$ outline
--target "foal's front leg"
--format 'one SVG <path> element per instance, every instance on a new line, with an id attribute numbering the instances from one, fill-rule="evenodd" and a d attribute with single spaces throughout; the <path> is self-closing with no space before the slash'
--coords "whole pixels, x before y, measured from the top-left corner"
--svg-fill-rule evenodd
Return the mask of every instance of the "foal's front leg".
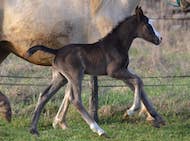
<path id="1" fill-rule="evenodd" d="M 65 72 L 61 73 L 67 78 L 68 78 L 68 83 L 72 84 L 71 85 L 70 89 L 71 95 L 70 93 L 71 97 L 71 102 L 75 107 L 81 115 L 82 117 L 90 127 L 92 131 L 98 133 L 98 135 L 103 136 L 101 135 L 105 135 L 105 134 L 104 130 L 100 128 L 96 122 L 89 114 L 84 107 L 82 103 L 81 95 L 82 83 L 83 72 L 82 70 L 78 71 L 76 71 L 77 69 L 74 70 L 66 73 Z M 73 72 L 72 73 L 72 74 L 69 73 Z"/>
<path id="2" fill-rule="evenodd" d="M 134 93 L 134 97 L 133 104 L 127 111 L 127 115 L 132 115 L 137 111 L 140 109 L 141 105 L 141 89 L 143 85 L 143 83 L 140 78 L 136 75 L 132 73 L 126 69 L 121 69 L 118 71 L 112 72 L 110 76 L 117 79 L 122 80 L 126 83 L 127 82 L 128 82 L 127 85 L 129 85 L 133 86 Z"/>
<path id="3" fill-rule="evenodd" d="M 145 113 L 147 116 L 147 121 L 149 121 L 153 126 L 158 127 L 159 127 L 160 124 L 164 125 L 165 123 L 165 122 L 162 118 L 155 110 L 151 102 L 149 101 L 147 96 L 144 90 L 143 85 L 141 87 L 141 109 L 140 114 L 143 113 Z M 135 87 L 131 82 L 130 80 L 125 80 L 124 82 L 126 83 L 133 92 L 135 92 Z M 128 115 L 128 110 L 124 115 L 125 118 L 129 116 L 131 115 L 129 113 Z M 138 77 L 139 79 L 141 78 L 139 77 Z M 142 83 L 142 80 L 141 81 Z"/>

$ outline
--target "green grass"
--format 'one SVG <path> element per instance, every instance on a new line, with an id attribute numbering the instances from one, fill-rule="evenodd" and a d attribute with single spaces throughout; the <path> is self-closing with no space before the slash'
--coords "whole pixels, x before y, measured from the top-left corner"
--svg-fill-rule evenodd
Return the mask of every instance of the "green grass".
<path id="1" fill-rule="evenodd" d="M 12 123 L 10 124 L 3 122 L 0 123 L 0 141 L 53 141 L 51 140 L 58 141 L 98 141 L 102 140 L 119 141 L 129 141 L 133 140 L 138 141 L 189 141 L 190 127 L 190 109 L 189 111 L 190 99 L 188 93 L 190 90 L 187 86 L 182 92 L 181 88 L 175 87 L 170 88 L 166 87 L 160 88 L 154 88 L 154 89 L 147 87 L 146 90 L 148 92 L 151 99 L 157 109 L 162 115 L 166 121 L 166 125 L 158 129 L 153 127 L 145 121 L 143 117 L 134 116 L 122 123 L 122 117 L 123 113 L 116 107 L 122 106 L 126 106 L 126 107 L 132 103 L 132 93 L 125 88 L 121 89 L 111 89 L 107 90 L 104 94 L 101 94 L 101 89 L 100 92 L 99 100 L 100 107 L 107 107 L 104 105 L 110 105 L 114 106 L 112 115 L 106 114 L 100 114 L 100 125 L 107 133 L 111 137 L 107 139 L 103 137 L 99 137 L 97 134 L 93 133 L 87 125 L 82 119 L 73 106 L 69 110 L 67 117 L 69 128 L 69 130 L 53 129 L 51 125 L 59 105 L 61 101 L 56 101 L 52 100 L 47 106 L 41 117 L 38 127 L 39 127 L 40 137 L 32 136 L 29 132 L 29 126 L 31 121 L 31 117 L 33 109 L 27 108 L 27 106 L 22 106 L 23 110 L 14 115 Z M 86 107 L 88 102 L 89 91 L 86 90 L 85 94 L 83 94 L 83 100 Z M 59 95 L 54 99 L 60 99 L 61 96 Z M 21 103 L 18 105 L 22 105 Z"/>
<path id="2" fill-rule="evenodd" d="M 168 122 L 166 126 L 159 129 L 154 128 L 142 121 L 132 122 L 127 122 L 121 123 L 117 118 L 113 118 L 109 123 L 101 123 L 100 126 L 105 129 L 107 133 L 110 137 L 110 139 L 106 139 L 95 134 L 91 132 L 89 128 L 84 122 L 79 119 L 78 115 L 75 120 L 69 120 L 70 129 L 64 131 L 60 129 L 54 129 L 49 125 L 44 124 L 40 126 L 39 131 L 40 129 L 40 137 L 35 137 L 28 133 L 28 123 L 29 125 L 28 119 L 22 118 L 24 119 L 14 119 L 12 124 L 4 126 L 0 128 L 0 140 L 5 141 L 26 141 L 26 140 L 30 141 L 34 140 L 45 141 L 52 141 L 50 140 L 59 141 L 95 141 L 104 140 L 119 141 L 123 140 L 128 141 L 132 140 L 141 141 L 188 141 L 190 132 L 189 127 L 190 129 L 190 119 L 185 121 L 177 117 L 170 118 L 166 117 Z M 22 122 L 22 125 L 19 124 Z"/>

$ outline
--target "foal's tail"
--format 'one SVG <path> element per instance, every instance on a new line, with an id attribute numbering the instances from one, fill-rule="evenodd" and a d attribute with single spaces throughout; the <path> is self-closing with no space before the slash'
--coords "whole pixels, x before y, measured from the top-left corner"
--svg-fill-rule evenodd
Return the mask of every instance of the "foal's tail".
<path id="1" fill-rule="evenodd" d="M 27 58 L 31 56 L 36 52 L 40 50 L 41 51 L 42 51 L 52 54 L 56 55 L 58 50 L 59 49 L 53 49 L 46 47 L 42 45 L 38 45 L 31 47 L 28 51 L 27 49 L 26 55 L 25 53 L 24 57 Z"/>

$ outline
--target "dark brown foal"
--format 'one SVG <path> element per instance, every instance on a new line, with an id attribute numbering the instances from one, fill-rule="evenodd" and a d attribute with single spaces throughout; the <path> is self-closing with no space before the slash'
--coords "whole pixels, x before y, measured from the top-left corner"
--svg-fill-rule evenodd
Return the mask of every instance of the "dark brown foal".
<path id="1" fill-rule="evenodd" d="M 134 101 L 132 107 L 127 111 L 127 115 L 131 115 L 135 113 L 140 107 L 142 102 L 152 117 L 156 120 L 162 121 L 162 119 L 157 113 L 147 98 L 143 88 L 143 83 L 141 79 L 137 75 L 133 73 L 128 70 L 129 61 L 129 57 L 128 52 L 132 43 L 135 38 L 141 38 L 154 44 L 159 46 L 161 39 L 151 24 L 151 21 L 144 15 L 142 9 L 137 7 L 136 10 L 136 14 L 124 20 L 116 26 L 111 33 L 99 41 L 93 44 L 71 44 L 64 47 L 60 49 L 50 49 L 44 46 L 36 46 L 28 50 L 26 57 L 28 57 L 35 53 L 35 52 L 39 50 L 53 54 L 56 56 L 53 63 L 53 80 L 49 87 L 45 91 L 40 97 L 38 104 L 35 110 L 34 116 L 32 122 L 31 133 L 38 134 L 37 127 L 37 123 L 39 119 L 39 116 L 43 108 L 46 103 L 58 90 L 61 87 L 67 83 L 67 90 L 66 95 L 69 99 L 69 101 L 73 104 L 92 130 L 100 135 L 104 135 L 105 133 L 97 124 L 94 120 L 88 113 L 84 107 L 82 103 L 81 96 L 81 88 L 83 76 L 84 74 L 95 75 L 93 76 L 103 75 L 107 75 L 111 77 L 116 79 L 123 80 L 134 92 Z M 65 107 L 64 111 L 66 112 L 68 107 Z M 68 100 L 67 103 L 68 106 Z"/>

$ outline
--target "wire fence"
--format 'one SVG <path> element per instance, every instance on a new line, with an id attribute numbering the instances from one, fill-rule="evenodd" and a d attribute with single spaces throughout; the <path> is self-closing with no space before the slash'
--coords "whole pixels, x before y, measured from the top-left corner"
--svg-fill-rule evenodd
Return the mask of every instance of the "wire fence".
<path id="1" fill-rule="evenodd" d="M 143 79 L 181 79 L 190 79 L 190 75 L 169 75 L 167 76 L 148 76 L 140 77 Z M 152 84 L 147 84 L 143 86 L 148 87 L 190 87 L 190 83 L 182 83 L 184 84 L 178 83 L 173 83 L 169 82 L 171 83 Z M 43 87 L 48 86 L 47 82 L 46 85 L 43 81 L 43 83 L 34 84 L 36 83 L 19 83 L 21 82 L 13 83 L 8 83 L 0 82 L 0 85 L 9 86 L 17 86 L 32 87 L 30 86 L 37 87 Z M 0 78 L 20 79 L 42 79 L 47 80 L 51 78 L 39 76 L 19 76 L 13 75 L 11 76 L 7 75 L 0 75 Z M 100 84 L 99 87 L 105 87 L 103 88 L 110 87 L 126 87 L 126 85 L 122 84 Z M 97 81 L 108 82 L 112 82 L 116 80 L 109 78 L 102 78 L 104 79 L 100 79 Z M 91 80 L 89 79 L 85 79 L 83 80 L 87 82 Z M 87 85 L 82 85 L 85 87 L 87 87 Z"/>
<path id="2" fill-rule="evenodd" d="M 160 21 L 158 20 L 166 20 L 169 21 L 167 20 L 176 21 L 189 21 L 190 19 L 190 17 L 180 17 L 176 18 L 170 17 L 152 17 L 151 19 Z"/>
<path id="3" fill-rule="evenodd" d="M 140 78 L 145 79 L 176 79 L 174 78 L 182 79 L 186 78 L 190 79 L 190 75 L 170 75 L 166 76 L 145 76 Z M 49 85 L 47 84 L 43 84 L 23 83 L 18 82 L 16 83 L 8 83 L 0 82 L 0 87 L 1 85 L 8 86 L 23 86 L 27 87 L 31 86 L 38 87 L 44 87 Z M 48 77 L 36 76 L 26 76 L 6 75 L 0 75 L 0 78 L 4 78 L 19 79 L 45 79 L 45 80 L 49 79 Z M 147 84 L 143 86 L 148 87 L 175 87 L 173 86 L 182 87 L 190 87 L 190 83 L 188 84 L 175 84 L 167 83 L 165 84 Z M 164 20 L 181 21 L 189 21 L 190 19 L 189 15 L 188 17 L 183 16 L 183 17 L 174 18 L 172 17 L 153 17 L 150 19 L 157 20 Z M 109 84 L 107 85 L 103 84 L 105 85 L 100 84 L 99 87 L 126 87 L 126 85 L 123 85 L 119 84 L 115 85 Z M 97 81 L 105 81 L 109 82 L 114 81 L 114 79 L 110 79 L 109 78 L 105 79 L 100 79 Z M 90 81 L 90 79 L 84 79 L 84 81 Z"/>

